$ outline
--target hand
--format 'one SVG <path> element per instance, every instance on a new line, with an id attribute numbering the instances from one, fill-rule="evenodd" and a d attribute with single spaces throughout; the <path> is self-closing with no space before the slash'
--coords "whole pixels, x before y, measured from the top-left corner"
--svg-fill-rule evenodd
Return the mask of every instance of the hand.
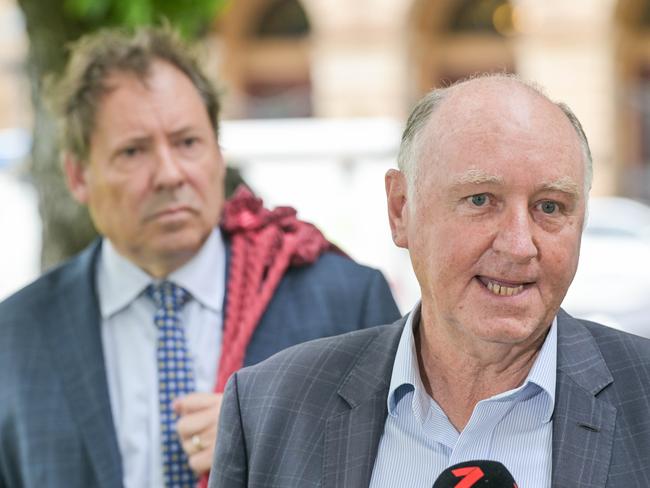
<path id="1" fill-rule="evenodd" d="M 179 417 L 177 424 L 177 430 L 183 450 L 187 454 L 190 467 L 198 477 L 210 471 L 217 434 L 218 421 L 222 400 L 222 394 L 198 392 L 175 399 L 172 406 Z"/>

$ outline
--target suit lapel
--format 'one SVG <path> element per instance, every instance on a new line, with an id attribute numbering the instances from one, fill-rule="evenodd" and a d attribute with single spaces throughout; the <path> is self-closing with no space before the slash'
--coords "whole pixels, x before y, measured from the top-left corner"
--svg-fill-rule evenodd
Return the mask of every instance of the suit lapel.
<path id="1" fill-rule="evenodd" d="M 614 381 L 593 338 L 584 326 L 561 310 L 558 316 L 558 346 L 556 396 L 553 429 L 553 450 L 552 487 L 570 486 L 578 488 L 605 486 L 611 457 L 617 408 L 596 398 L 597 394 Z M 347 404 L 343 411 L 333 414 L 327 422 L 325 436 L 323 478 L 323 488 L 369 486 L 371 476 L 387 412 L 386 401 L 394 359 L 401 331 L 406 318 L 387 328 L 372 341 L 350 372 L 339 391 L 339 395 Z"/>
<path id="2" fill-rule="evenodd" d="M 343 410 L 332 415 L 327 421 L 324 444 L 323 488 L 358 487 L 369 485 L 374 464 L 387 413 L 387 398 L 394 358 L 402 329 L 406 320 L 402 318 L 392 326 L 383 329 L 360 355 L 338 392 L 345 403 Z"/>
<path id="3" fill-rule="evenodd" d="M 588 487 L 605 486 L 611 457 L 617 409 L 610 404 L 597 399 L 596 395 L 614 380 L 592 336 L 584 326 L 561 310 L 558 316 L 558 345 L 556 395 L 556 402 L 553 425 L 553 463 L 552 486 Z"/>
<path id="4" fill-rule="evenodd" d="M 96 244 L 82 254 L 76 261 L 70 271 L 62 276 L 59 295 L 50 312 L 52 326 L 45 328 L 52 355 L 52 362 L 59 370 L 70 414 L 77 424 L 97 478 L 98 486 L 113 487 L 122 485 L 121 460 L 112 417 L 101 340 L 99 307 L 95 291 L 94 266 L 100 245 Z"/>

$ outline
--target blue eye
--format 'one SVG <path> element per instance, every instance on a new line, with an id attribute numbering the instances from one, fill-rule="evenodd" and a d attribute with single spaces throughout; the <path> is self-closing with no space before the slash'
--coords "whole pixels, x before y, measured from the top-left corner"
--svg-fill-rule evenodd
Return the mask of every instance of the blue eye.
<path id="1" fill-rule="evenodd" d="M 488 198 L 486 194 L 475 194 L 477 195 L 472 195 L 470 198 L 472 204 L 478 207 L 484 206 L 487 202 Z"/>
<path id="2" fill-rule="evenodd" d="M 552 201 L 545 201 L 541 203 L 541 210 L 546 214 L 552 214 L 556 212 L 558 207 L 557 203 Z"/>

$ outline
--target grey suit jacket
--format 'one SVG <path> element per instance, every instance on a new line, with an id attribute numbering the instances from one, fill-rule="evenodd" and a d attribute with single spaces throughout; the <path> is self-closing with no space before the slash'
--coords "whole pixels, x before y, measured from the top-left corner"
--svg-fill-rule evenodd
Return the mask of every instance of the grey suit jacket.
<path id="1" fill-rule="evenodd" d="M 111 412 L 100 331 L 101 318 L 95 290 L 94 265 L 99 245 L 94 245 L 76 258 L 46 275 L 0 304 L 0 488 L 57 488 L 122 487 L 122 464 Z M 379 272 L 337 255 L 325 254 L 313 265 L 289 269 L 281 281 L 248 346 L 245 363 L 253 364 L 284 348 L 305 340 L 346 332 L 396 319 L 399 313 L 385 281 Z"/>
<path id="2" fill-rule="evenodd" d="M 220 422 L 218 441 L 209 488 L 268 487 L 368 487 L 387 413 L 386 401 L 394 358 L 405 318 L 395 324 L 309 343 L 289 349 L 256 366 L 242 370 L 232 377 L 226 392 Z M 596 324 L 574 319 L 561 310 L 558 316 L 558 344 L 556 402 L 553 421 L 552 486 L 562 488 L 650 488 L 650 341 Z"/>

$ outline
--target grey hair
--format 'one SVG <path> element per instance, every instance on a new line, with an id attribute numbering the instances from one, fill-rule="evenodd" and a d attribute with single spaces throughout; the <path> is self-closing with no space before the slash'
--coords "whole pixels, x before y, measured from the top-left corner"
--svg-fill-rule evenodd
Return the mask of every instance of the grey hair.
<path id="1" fill-rule="evenodd" d="M 488 78 L 508 79 L 519 83 L 541 96 L 561 109 L 568 119 L 579 138 L 585 165 L 585 196 L 587 196 L 592 185 L 593 173 L 592 155 L 586 135 L 579 120 L 572 110 L 565 103 L 552 101 L 539 85 L 522 79 L 516 75 L 498 73 L 478 75 L 465 80 L 460 81 L 449 86 L 432 90 L 419 100 L 410 114 L 403 132 L 397 158 L 398 167 L 406 177 L 409 188 L 414 190 L 419 168 L 420 151 L 422 143 L 421 136 L 424 128 L 434 112 L 442 103 L 452 89 L 473 80 Z"/>

